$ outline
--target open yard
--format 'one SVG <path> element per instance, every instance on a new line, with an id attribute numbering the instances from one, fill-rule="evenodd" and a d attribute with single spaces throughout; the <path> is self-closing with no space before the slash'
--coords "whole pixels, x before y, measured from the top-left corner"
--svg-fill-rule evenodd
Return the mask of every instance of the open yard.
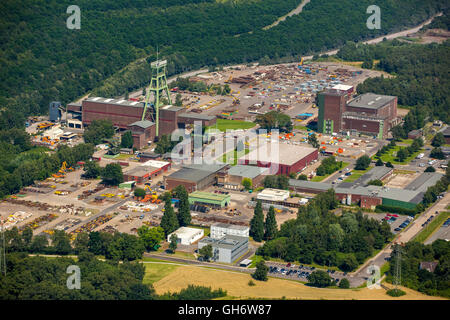
<path id="1" fill-rule="evenodd" d="M 323 289 L 310 287 L 295 281 L 271 278 L 266 282 L 262 282 L 254 280 L 255 286 L 249 286 L 248 282 L 252 279 L 250 275 L 242 273 L 229 271 L 191 266 L 178 266 L 175 273 L 173 270 L 159 280 L 153 283 L 156 293 L 162 294 L 168 291 L 175 292 L 187 287 L 189 284 L 207 286 L 216 289 L 221 288 L 227 291 L 228 298 L 233 299 L 280 299 L 284 297 L 288 299 L 329 299 L 348 300 L 352 299 L 363 300 L 408 300 L 406 299 L 417 300 L 442 299 L 442 298 L 427 296 L 407 288 L 402 288 L 407 294 L 398 298 L 393 298 L 387 295 L 385 289 L 370 289 L 366 288 L 358 289 Z M 147 266 L 151 271 L 152 266 Z"/>

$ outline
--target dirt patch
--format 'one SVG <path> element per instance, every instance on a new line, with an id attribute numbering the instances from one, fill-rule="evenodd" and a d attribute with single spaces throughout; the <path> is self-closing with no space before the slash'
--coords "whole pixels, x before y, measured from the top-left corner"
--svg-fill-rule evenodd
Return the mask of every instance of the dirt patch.
<path id="1" fill-rule="evenodd" d="M 262 298 L 263 299 L 278 299 L 284 297 L 288 299 L 330 299 L 348 300 L 352 299 L 365 300 L 426 300 L 443 299 L 443 298 L 427 296 L 415 291 L 406 288 L 402 288 L 407 294 L 398 298 L 393 298 L 387 295 L 385 289 L 367 289 L 369 288 L 347 290 L 339 289 L 324 289 L 309 287 L 298 282 L 280 279 L 271 278 L 266 282 L 254 281 L 256 286 L 248 286 L 248 282 L 252 279 L 250 275 L 236 272 L 203 268 L 190 266 L 181 266 L 175 271 L 153 284 L 157 294 L 161 294 L 170 291 L 179 291 L 190 284 L 206 286 L 209 286 L 215 289 L 221 288 L 227 291 L 228 296 L 240 299 Z"/>

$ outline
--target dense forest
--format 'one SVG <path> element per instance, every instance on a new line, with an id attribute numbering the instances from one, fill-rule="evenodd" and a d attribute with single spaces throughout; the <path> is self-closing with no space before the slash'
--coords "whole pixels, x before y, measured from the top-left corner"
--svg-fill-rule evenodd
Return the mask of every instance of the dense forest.
<path id="1" fill-rule="evenodd" d="M 226 296 L 226 292 L 220 289 L 214 290 L 208 287 L 196 286 L 191 285 L 177 293 L 166 293 L 160 296 L 156 294 L 152 285 L 143 283 L 145 272 L 144 264 L 135 262 L 118 263 L 109 261 L 105 262 L 98 260 L 92 253 L 84 252 L 79 255 L 77 260 L 65 257 L 51 259 L 37 256 L 32 257 L 22 253 L 16 253 L 8 255 L 6 276 L 0 273 L 0 300 L 156 300 L 206 300 Z M 67 289 L 68 277 L 74 273 L 67 273 L 68 266 L 78 266 L 80 270 L 80 289 Z"/>
<path id="2" fill-rule="evenodd" d="M 335 266 L 344 271 L 351 271 L 355 269 L 369 257 L 391 240 L 392 236 L 389 225 L 385 221 L 381 223 L 364 215 L 360 212 L 355 213 L 343 211 L 342 215 L 335 215 L 331 210 L 337 207 L 338 203 L 333 189 L 316 196 L 307 206 L 300 207 L 296 219 L 289 220 L 282 224 L 274 239 L 266 242 L 255 253 L 265 257 L 279 258 L 289 261 L 296 261 L 307 264 L 315 263 L 324 266 Z"/>
<path id="3" fill-rule="evenodd" d="M 50 101 L 58 100 L 67 103 L 96 88 L 95 94 L 109 96 L 121 95 L 148 82 L 150 78 L 149 62 L 155 59 L 157 47 L 161 56 L 169 60 L 168 73 L 172 74 L 204 66 L 253 61 L 264 58 L 292 57 L 338 47 L 348 40 L 357 41 L 384 34 L 417 24 L 444 8 L 442 1 L 401 0 L 397 1 L 380 0 L 382 26 L 381 30 L 369 30 L 366 26 L 366 8 L 373 3 L 368 0 L 357 1 L 347 0 L 311 1 L 300 15 L 289 17 L 277 26 L 266 30 L 261 29 L 297 6 L 301 0 L 204 1 L 200 0 L 143 0 L 130 2 L 123 0 L 77 1 L 81 11 L 81 30 L 66 29 L 66 21 L 69 16 L 65 11 L 72 2 L 55 0 L 37 3 L 30 0 L 5 0 L 0 3 L 1 18 L 0 23 L 0 102 L 1 109 L 0 128 L 23 127 L 23 115 L 46 113 Z"/>

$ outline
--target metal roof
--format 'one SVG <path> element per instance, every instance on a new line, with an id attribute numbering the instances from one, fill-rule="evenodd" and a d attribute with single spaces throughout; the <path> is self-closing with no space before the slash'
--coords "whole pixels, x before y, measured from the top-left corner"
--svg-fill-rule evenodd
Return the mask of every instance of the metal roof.
<path id="1" fill-rule="evenodd" d="M 248 242 L 248 238 L 246 237 L 242 237 L 230 235 L 227 235 L 219 239 L 215 239 L 208 237 L 206 237 L 200 240 L 199 243 L 203 243 L 210 244 L 214 247 L 222 248 L 227 249 L 232 249 L 241 244 L 247 243 Z"/>
<path id="2" fill-rule="evenodd" d="M 254 166 L 244 165 L 234 165 L 236 166 L 232 166 L 228 171 L 229 176 L 230 175 L 243 177 L 252 179 L 257 177 L 265 172 L 271 170 L 268 168 L 263 168 Z"/>
<path id="3" fill-rule="evenodd" d="M 300 146 L 289 144 L 275 142 L 277 143 L 265 143 L 258 148 L 241 157 L 238 161 L 241 163 L 246 160 L 256 163 L 257 161 L 269 163 L 274 163 L 288 165 L 292 165 L 309 155 L 315 151 L 317 151 L 317 149 L 309 147 Z"/>
<path id="4" fill-rule="evenodd" d="M 212 120 L 216 118 L 215 116 L 204 115 L 200 114 L 195 114 L 181 113 L 183 114 L 179 114 L 178 117 L 190 118 L 194 119 L 203 120 Z"/>
<path id="5" fill-rule="evenodd" d="M 368 184 L 371 180 L 380 180 L 385 176 L 394 170 L 391 168 L 384 166 L 376 166 L 364 174 L 355 181 L 354 180 L 353 185 L 360 186 L 364 186 Z"/>
<path id="6" fill-rule="evenodd" d="M 109 104 L 119 105 L 126 106 L 142 108 L 144 107 L 144 103 L 142 102 L 131 101 L 129 100 L 117 99 L 98 97 L 89 97 L 83 101 L 100 103 Z"/>
<path id="7" fill-rule="evenodd" d="M 371 93 L 365 93 L 351 100 L 347 103 L 348 106 L 353 107 L 372 109 L 378 109 L 384 106 L 388 103 L 395 99 L 397 97 L 384 95 L 379 95 Z"/>
<path id="8" fill-rule="evenodd" d="M 189 194 L 189 197 L 196 198 L 200 198 L 213 201 L 217 201 L 221 202 L 222 201 L 230 198 L 230 195 L 220 194 L 218 194 L 210 192 L 198 191 L 194 191 L 194 192 Z"/>
<path id="9" fill-rule="evenodd" d="M 420 192 L 424 192 L 426 191 L 428 187 L 433 186 L 444 176 L 443 174 L 435 172 L 424 172 L 418 177 L 413 181 L 405 187 L 405 189 L 410 190 L 418 191 Z"/>
<path id="10" fill-rule="evenodd" d="M 246 230 L 250 228 L 247 226 L 236 225 L 223 223 L 219 222 L 212 224 L 211 227 L 215 227 L 231 229 L 240 230 Z"/>
<path id="11" fill-rule="evenodd" d="M 147 120 L 142 121 L 141 119 L 141 121 L 137 121 L 129 125 L 130 126 L 138 126 L 145 129 L 154 125 L 156 124 L 152 122 Z"/>

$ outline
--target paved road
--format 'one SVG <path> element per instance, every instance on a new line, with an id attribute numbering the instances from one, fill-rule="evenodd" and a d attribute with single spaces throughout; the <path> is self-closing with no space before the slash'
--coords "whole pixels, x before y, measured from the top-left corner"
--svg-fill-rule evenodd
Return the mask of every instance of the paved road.
<path id="1" fill-rule="evenodd" d="M 435 240 L 440 239 L 446 239 L 450 240 L 450 226 L 444 227 L 446 226 L 441 226 L 434 234 L 423 243 L 427 245 L 433 243 Z"/>
<path id="2" fill-rule="evenodd" d="M 287 17 L 292 17 L 290 16 L 296 15 L 302 12 L 304 6 L 310 2 L 310 0 L 303 0 L 298 6 L 287 14 L 277 19 L 277 21 L 276 21 L 270 25 L 262 28 L 264 29 L 262 30 L 267 30 L 277 25 L 281 22 L 286 20 Z"/>

